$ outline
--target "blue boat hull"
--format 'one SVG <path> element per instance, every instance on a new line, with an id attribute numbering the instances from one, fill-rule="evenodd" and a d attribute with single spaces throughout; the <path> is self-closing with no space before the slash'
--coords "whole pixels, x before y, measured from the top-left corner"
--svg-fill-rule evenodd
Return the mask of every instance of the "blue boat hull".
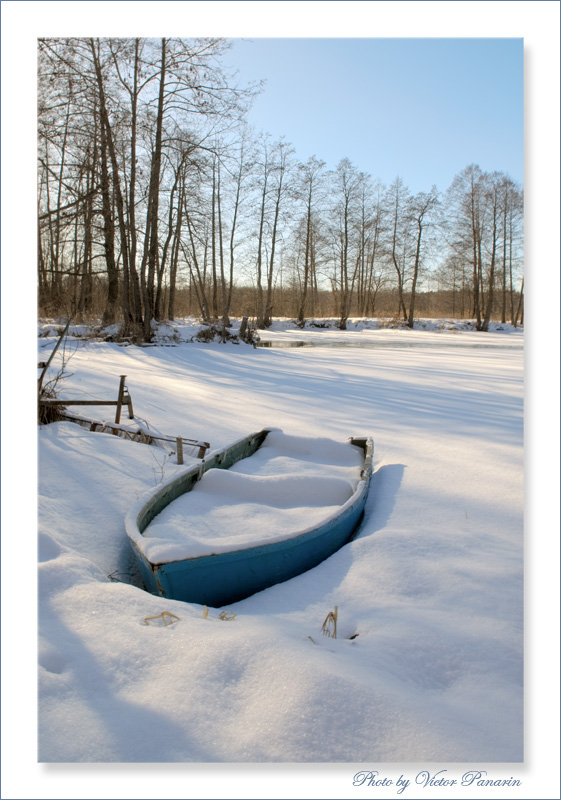
<path id="1" fill-rule="evenodd" d="M 323 524 L 281 541 L 228 552 L 160 564 L 151 564 L 131 539 L 146 589 L 151 593 L 174 599 L 218 608 L 242 599 L 271 586 L 294 577 L 316 566 L 342 547 L 353 535 L 363 514 L 367 498 L 371 472 L 372 439 L 353 439 L 352 442 L 364 448 L 365 460 L 360 481 L 354 494 L 341 508 L 338 513 L 328 518 Z M 167 491 L 155 493 L 153 503 L 147 502 L 135 519 L 127 519 L 127 527 L 135 526 L 141 533 L 158 512 L 180 494 L 191 489 L 196 481 L 189 473 L 170 485 Z M 230 448 L 210 468 L 232 465 Z M 253 436 L 261 437 L 256 449 L 266 437 L 266 431 Z M 249 449 L 237 443 L 238 452 Z M 182 487 L 173 486 L 183 480 Z"/>

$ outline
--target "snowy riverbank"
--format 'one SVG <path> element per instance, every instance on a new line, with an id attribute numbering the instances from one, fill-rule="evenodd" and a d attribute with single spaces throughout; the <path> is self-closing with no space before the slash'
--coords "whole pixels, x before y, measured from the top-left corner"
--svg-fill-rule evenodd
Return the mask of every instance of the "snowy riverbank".
<path id="1" fill-rule="evenodd" d="M 522 760 L 522 333 L 513 352 L 466 350 L 458 357 L 441 332 L 441 349 L 429 352 L 397 346 L 368 356 L 361 350 L 268 351 L 216 344 L 185 344 L 172 348 L 143 348 L 91 341 L 77 342 L 63 394 L 111 396 L 117 376 L 125 373 L 136 413 L 162 431 L 209 440 L 214 448 L 262 426 L 275 425 L 288 433 L 345 439 L 348 435 L 373 435 L 376 443 L 375 472 L 365 521 L 356 540 L 314 571 L 235 605 L 236 621 L 226 627 L 219 619 L 202 620 L 201 608 L 156 598 L 107 576 L 128 573 L 129 546 L 123 531 L 123 516 L 142 490 L 179 468 L 155 448 L 89 432 L 66 422 L 41 428 L 39 439 L 40 523 L 40 759 L 46 761 L 326 761 L 518 761 Z M 318 635 L 324 616 L 336 604 L 343 628 L 360 637 L 329 642 Z M 173 630 L 148 630 L 142 619 L 167 609 L 181 618 Z"/>
<path id="2" fill-rule="evenodd" d="M 284 338 L 291 337 L 311 339 L 326 338 L 343 340 L 351 338 L 353 333 L 394 332 L 410 333 L 420 331 L 432 333 L 448 332 L 476 332 L 475 320 L 459 320 L 446 318 L 436 319 L 416 319 L 412 330 L 401 320 L 386 318 L 349 318 L 346 331 L 341 331 L 337 318 L 321 318 L 307 320 L 302 327 L 292 318 L 275 318 L 269 328 L 257 331 L 259 340 L 269 340 L 271 336 Z M 197 317 L 187 317 L 164 323 L 153 323 L 154 343 L 167 344 L 195 341 L 198 334 L 204 327 Z M 69 327 L 69 336 L 93 339 L 117 339 L 121 330 L 119 325 L 104 326 L 99 322 L 93 323 L 71 323 Z M 38 324 L 38 336 L 49 337 L 59 335 L 66 325 L 67 319 L 41 319 Z M 489 333 L 513 333 L 518 336 L 523 333 L 523 326 L 514 327 L 508 323 L 492 322 L 489 326 Z M 241 320 L 233 318 L 231 322 L 230 333 L 236 335 L 240 331 Z"/>
<path id="3" fill-rule="evenodd" d="M 523 332 L 482 334 L 439 330 L 437 347 L 404 346 L 401 331 L 382 331 L 396 340 L 383 348 L 254 349 L 246 345 L 181 343 L 174 347 L 141 348 L 85 339 L 74 340 L 64 396 L 96 397 L 113 395 L 120 374 L 126 374 L 136 414 L 154 429 L 175 435 L 207 439 L 216 448 L 250 431 L 273 425 L 297 436 L 328 437 L 340 441 L 351 435 L 372 435 L 375 440 L 375 471 L 364 521 L 356 539 L 313 571 L 234 605 L 235 620 L 203 619 L 201 607 L 155 598 L 127 582 L 131 559 L 122 521 L 131 504 L 148 488 L 179 469 L 163 450 L 88 431 L 65 421 L 39 429 L 40 699 L 39 753 L 42 761 L 352 764 L 453 763 L 498 764 L 523 760 L 522 626 L 523 572 Z M 339 608 L 340 636 L 334 641 L 321 636 L 321 623 L 334 604 Z M 144 618 L 168 610 L 180 619 L 165 629 L 144 624 Z M 39 354 L 49 353 L 55 338 L 39 338 Z M 470 337 L 484 337 L 488 346 L 481 348 Z M 279 325 L 279 336 L 294 333 Z"/>

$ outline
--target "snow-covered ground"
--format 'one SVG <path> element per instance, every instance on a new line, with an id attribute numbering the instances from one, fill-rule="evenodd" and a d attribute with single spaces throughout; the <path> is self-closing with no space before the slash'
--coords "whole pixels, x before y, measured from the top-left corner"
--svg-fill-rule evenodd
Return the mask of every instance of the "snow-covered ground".
<path id="1" fill-rule="evenodd" d="M 210 441 L 213 449 L 268 425 L 292 435 L 345 441 L 352 434 L 375 437 L 375 469 L 363 524 L 354 540 L 317 568 L 224 609 L 236 618 L 223 620 L 213 608 L 205 620 L 202 607 L 153 597 L 137 586 L 123 520 L 130 507 L 145 492 L 181 469 L 167 451 L 60 422 L 39 429 L 39 760 L 43 762 L 187 762 L 233 764 L 340 764 L 329 785 L 313 797 L 352 796 L 353 767 L 378 770 L 383 763 L 396 779 L 406 764 L 453 764 L 461 776 L 464 764 L 507 779 L 521 772 L 524 758 L 523 681 L 523 331 L 507 328 L 482 335 L 445 320 L 410 331 L 357 323 L 346 332 L 320 328 L 302 330 L 278 320 L 264 339 L 330 342 L 331 347 L 253 348 L 249 345 L 189 342 L 197 325 L 190 319 L 167 334 L 165 347 L 136 347 L 86 338 L 69 339 L 64 397 L 102 398 L 116 395 L 119 376 L 125 374 L 137 416 L 154 431 Z M 206 793 L 210 787 L 150 789 L 147 784 L 128 796 L 250 796 Z M 321 636 L 322 621 L 338 606 L 338 639 Z M 56 340 L 43 325 L 39 342 L 39 361 L 47 357 Z M 172 626 L 143 622 L 166 611 L 179 618 Z M 300 791 L 283 788 L 262 788 L 262 796 L 283 797 Z M 521 789 L 510 789 L 508 796 L 528 797 Z"/>
<path id="2" fill-rule="evenodd" d="M 118 376 L 125 373 L 136 413 L 162 432 L 209 440 L 213 449 L 268 425 L 292 434 L 345 440 L 353 434 L 375 437 L 375 471 L 365 519 L 357 539 L 315 570 L 232 606 L 236 620 L 225 625 L 216 612 L 203 621 L 202 608 L 153 597 L 138 588 L 109 578 L 130 575 L 130 549 L 122 523 L 128 508 L 146 489 L 178 471 L 174 458 L 152 447 L 90 432 L 68 422 L 44 426 L 39 434 L 40 761 L 173 761 L 292 762 L 521 761 L 523 757 L 522 693 L 523 505 L 522 397 L 523 361 L 522 333 L 492 334 L 478 350 L 482 334 L 467 334 L 471 348 L 456 349 L 457 334 L 439 333 L 440 347 L 403 347 L 403 333 L 398 331 L 394 347 L 267 350 L 240 345 L 196 344 L 149 348 L 85 341 L 76 343 L 64 389 L 65 396 L 101 398 L 116 395 Z M 336 604 L 339 612 L 339 638 L 334 642 L 321 636 L 321 621 Z M 144 626 L 144 618 L 166 610 L 180 618 L 172 629 Z M 42 338 L 39 351 L 48 353 L 55 340 Z M 385 329 L 384 343 L 396 333 Z"/>

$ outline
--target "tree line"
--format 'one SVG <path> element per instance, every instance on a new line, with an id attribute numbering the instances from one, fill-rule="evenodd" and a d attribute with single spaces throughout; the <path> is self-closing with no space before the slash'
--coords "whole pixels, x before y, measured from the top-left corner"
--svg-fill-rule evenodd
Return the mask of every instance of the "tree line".
<path id="1" fill-rule="evenodd" d="M 120 323 L 124 334 L 150 341 L 153 321 L 172 320 L 188 306 L 206 322 L 230 326 L 230 316 L 249 315 L 260 329 L 270 325 L 274 314 L 294 317 L 302 325 L 313 316 L 336 316 L 343 330 L 350 316 L 373 316 L 383 309 L 412 326 L 426 290 L 452 301 L 452 314 L 475 319 L 478 330 L 487 330 L 491 318 L 516 323 L 522 319 L 523 192 L 521 188 L 503 172 L 484 172 L 475 164 L 465 168 L 442 195 L 435 188 L 412 194 L 399 176 L 387 187 L 343 157 L 333 171 L 315 156 L 299 163 L 289 143 L 249 129 L 245 117 L 259 85 L 240 87 L 223 66 L 226 39 L 39 39 L 38 48 L 38 296 L 41 313 L 102 317 L 104 324 Z"/>

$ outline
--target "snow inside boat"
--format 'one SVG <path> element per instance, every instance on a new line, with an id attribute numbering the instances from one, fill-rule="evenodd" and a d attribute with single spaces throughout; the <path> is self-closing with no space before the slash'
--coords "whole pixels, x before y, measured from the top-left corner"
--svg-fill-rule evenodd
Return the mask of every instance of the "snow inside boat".
<path id="1" fill-rule="evenodd" d="M 349 541 L 359 524 L 367 498 L 372 468 L 373 442 L 369 437 L 355 437 L 343 443 L 324 438 L 308 438 L 286 435 L 277 429 L 267 429 L 250 435 L 215 453 L 161 485 L 133 507 L 126 518 L 126 527 L 147 591 L 172 599 L 218 607 L 231 603 L 300 574 L 319 564 Z"/>

